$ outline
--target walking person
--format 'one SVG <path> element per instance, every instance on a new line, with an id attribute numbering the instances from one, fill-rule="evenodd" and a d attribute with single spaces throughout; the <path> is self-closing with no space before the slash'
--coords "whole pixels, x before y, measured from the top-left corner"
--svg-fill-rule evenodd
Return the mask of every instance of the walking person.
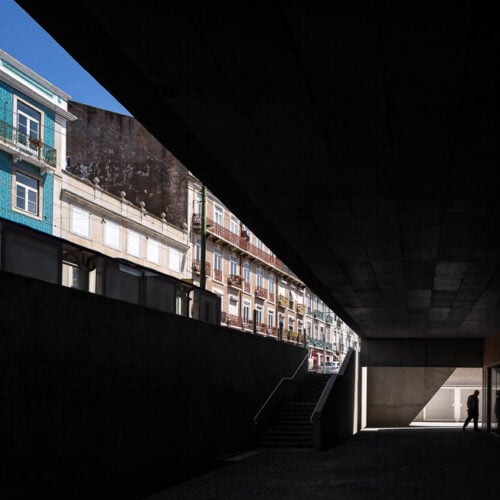
<path id="1" fill-rule="evenodd" d="M 471 420 L 474 420 L 474 431 L 479 432 L 478 424 L 479 410 L 479 401 L 478 397 L 479 393 L 479 390 L 475 390 L 473 394 L 469 395 L 467 399 L 467 408 L 468 416 L 464 423 L 463 428 L 464 433 L 467 426 Z"/>

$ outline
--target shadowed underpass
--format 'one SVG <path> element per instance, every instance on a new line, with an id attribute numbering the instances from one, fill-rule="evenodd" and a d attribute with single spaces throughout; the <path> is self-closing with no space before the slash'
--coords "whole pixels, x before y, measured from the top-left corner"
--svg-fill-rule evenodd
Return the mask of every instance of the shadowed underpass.
<path id="1" fill-rule="evenodd" d="M 500 460 L 500 441 L 490 434 L 468 432 L 464 434 L 460 429 L 437 428 L 433 429 L 413 428 L 365 431 L 325 452 L 293 450 L 259 450 L 239 460 L 228 462 L 226 466 L 171 488 L 148 498 L 149 500 L 234 499 L 354 499 L 358 500 L 393 499 L 497 499 L 500 494 L 498 467 Z"/>

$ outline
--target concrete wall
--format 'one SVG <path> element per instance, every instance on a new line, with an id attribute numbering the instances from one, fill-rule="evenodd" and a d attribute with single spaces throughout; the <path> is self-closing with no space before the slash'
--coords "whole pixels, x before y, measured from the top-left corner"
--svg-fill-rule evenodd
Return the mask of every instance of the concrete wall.
<path id="1" fill-rule="evenodd" d="M 455 368 L 417 367 L 368 367 L 367 375 L 366 427 L 387 427 L 408 426 L 415 418 L 427 403 L 453 372 Z"/>
<path id="2" fill-rule="evenodd" d="M 186 477 L 214 463 L 214 459 L 252 444 L 254 430 L 253 417 L 281 377 L 292 375 L 305 354 L 305 349 L 228 329 L 5 273 L 0 273 L 0 437 L 3 457 L 9 457 L 1 470 L 1 481 L 32 486 L 35 492 L 83 491 L 91 499 L 110 491 L 118 498 L 137 498 Z"/>
<path id="3" fill-rule="evenodd" d="M 500 332 L 493 333 L 485 339 L 484 360 L 484 367 L 489 367 L 493 366 L 500 365 Z"/>
<path id="4" fill-rule="evenodd" d="M 320 401 L 318 411 L 314 415 L 314 442 L 316 450 L 325 450 L 350 437 L 358 430 L 358 419 L 356 403 L 357 399 L 358 369 L 358 352 L 351 349 L 344 360 L 338 374 L 332 376 L 328 382 Z"/>
<path id="5" fill-rule="evenodd" d="M 404 366 L 413 367 L 483 367 L 483 354 L 484 344 L 483 339 L 403 339 L 388 338 L 384 339 L 363 339 L 361 353 L 361 366 L 400 367 Z"/>

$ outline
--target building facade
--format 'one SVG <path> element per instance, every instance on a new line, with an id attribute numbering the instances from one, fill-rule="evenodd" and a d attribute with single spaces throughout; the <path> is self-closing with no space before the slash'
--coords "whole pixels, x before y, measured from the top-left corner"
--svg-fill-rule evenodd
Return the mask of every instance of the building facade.
<path id="1" fill-rule="evenodd" d="M 165 217 L 157 217 L 147 211 L 145 205 L 137 206 L 127 200 L 125 192 L 119 198 L 101 188 L 96 177 L 93 182 L 78 177 L 63 169 L 61 177 L 61 188 L 53 204 L 58 207 L 59 219 L 54 221 L 54 234 L 83 247 L 117 259 L 122 259 L 174 277 L 181 280 L 191 277 L 186 266 L 186 257 L 189 246 L 187 231 L 167 222 Z M 75 268 L 75 263 L 68 260 L 65 275 L 70 282 L 75 278 L 71 270 Z"/>
<path id="2" fill-rule="evenodd" d="M 205 248 L 205 272 L 207 289 L 220 296 L 222 309 L 222 323 L 229 327 L 252 333 L 280 338 L 306 345 L 309 349 L 309 369 L 321 367 L 324 361 L 342 361 L 349 348 L 358 348 L 359 342 L 356 334 L 279 259 L 265 244 L 210 192 L 203 197 L 201 184 L 194 176 L 190 176 L 188 184 L 190 248 L 188 259 L 191 263 L 193 284 L 200 284 L 202 260 L 202 204 L 205 197 Z"/>
<path id="3" fill-rule="evenodd" d="M 22 224 L 43 232 L 52 233 L 54 220 L 60 217 L 53 200 L 61 181 L 60 172 L 66 161 L 66 134 L 67 124 L 76 118 L 66 110 L 69 96 L 0 49 L 0 217 Z"/>
<path id="4" fill-rule="evenodd" d="M 196 285 L 200 283 L 202 255 L 201 210 L 201 184 L 134 119 L 77 103 L 68 104 L 69 96 L 0 50 L 0 217 L 61 238 L 75 245 L 63 255 L 62 284 L 94 291 L 98 277 L 90 280 L 93 256 L 86 250 L 74 251 L 77 247 L 142 266 Z M 272 251 L 214 196 L 209 192 L 207 199 L 205 269 L 206 289 L 221 298 L 221 322 L 229 327 L 305 345 L 310 349 L 310 368 L 319 367 L 325 361 L 341 361 L 349 348 L 358 346 L 357 337 Z M 193 302 L 194 317 L 199 317 L 203 309 L 201 293 Z M 156 215 L 146 210 L 146 203 L 153 205 Z M 98 174 L 105 177 L 104 190 Z"/>

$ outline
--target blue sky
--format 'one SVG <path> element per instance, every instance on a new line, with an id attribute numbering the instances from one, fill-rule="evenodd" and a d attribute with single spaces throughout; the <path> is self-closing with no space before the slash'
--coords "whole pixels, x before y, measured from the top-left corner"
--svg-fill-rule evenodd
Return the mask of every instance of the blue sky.
<path id="1" fill-rule="evenodd" d="M 73 100 L 111 111 L 129 115 L 128 111 L 88 73 L 49 35 L 17 4 L 12 0 L 0 0 L 0 48 L 50 82 L 71 96 Z"/>

